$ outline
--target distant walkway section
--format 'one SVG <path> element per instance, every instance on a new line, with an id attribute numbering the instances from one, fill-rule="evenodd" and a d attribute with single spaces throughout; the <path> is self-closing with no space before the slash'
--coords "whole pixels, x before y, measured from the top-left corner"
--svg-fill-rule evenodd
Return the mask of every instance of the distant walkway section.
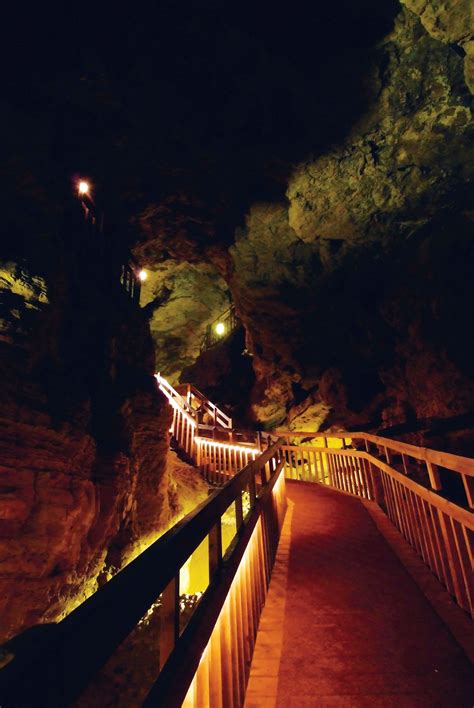
<path id="1" fill-rule="evenodd" d="M 292 507 L 290 523 L 284 528 L 282 554 L 277 559 L 275 585 L 273 579 L 261 622 L 247 692 L 246 707 L 323 707 L 392 708 L 430 707 L 449 708 L 472 708 L 474 704 L 474 668 L 462 650 L 378 530 L 363 504 L 359 500 L 315 484 L 287 482 L 288 496 Z"/>

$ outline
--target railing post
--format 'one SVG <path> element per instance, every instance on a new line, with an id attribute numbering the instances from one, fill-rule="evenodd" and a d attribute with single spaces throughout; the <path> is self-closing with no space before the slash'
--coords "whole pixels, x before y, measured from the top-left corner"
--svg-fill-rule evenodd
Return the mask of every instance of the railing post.
<path id="1" fill-rule="evenodd" d="M 209 533 L 208 540 L 209 538 L 209 581 L 211 582 L 212 578 L 221 565 L 222 559 L 222 543 L 221 522 L 220 517 Z"/>
<path id="2" fill-rule="evenodd" d="M 236 527 L 236 531 L 238 535 L 241 531 L 243 523 L 243 511 L 242 496 L 240 493 L 235 500 L 235 507 Z"/>
<path id="3" fill-rule="evenodd" d="M 198 441 L 195 440 L 196 450 L 196 465 L 199 469 L 201 466 L 201 443 L 198 439 Z"/>
<path id="4" fill-rule="evenodd" d="M 372 487 L 374 491 L 374 498 L 376 503 L 383 509 L 385 506 L 385 498 L 383 485 L 380 476 L 382 472 L 375 469 L 371 461 L 369 459 L 369 466 L 370 474 L 372 482 Z"/>
<path id="5" fill-rule="evenodd" d="M 430 483 L 432 488 L 436 491 L 441 491 L 442 487 L 441 481 L 437 465 L 433 464 L 427 459 L 425 460 Z"/>
<path id="6" fill-rule="evenodd" d="M 474 477 L 468 476 L 466 475 L 462 475 L 463 482 L 468 503 L 468 504 L 471 509 L 474 509 Z"/>
<path id="7" fill-rule="evenodd" d="M 160 643 L 160 669 L 163 667 L 174 648 L 179 636 L 179 572 L 170 582 L 162 594 L 162 604 L 160 614 L 160 635 L 159 639 Z"/>

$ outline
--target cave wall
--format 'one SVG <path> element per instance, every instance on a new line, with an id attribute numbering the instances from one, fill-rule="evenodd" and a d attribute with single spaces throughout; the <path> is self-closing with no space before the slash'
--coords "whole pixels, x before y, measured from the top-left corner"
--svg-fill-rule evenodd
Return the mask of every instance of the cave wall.
<path id="1" fill-rule="evenodd" d="M 385 431 L 399 425 L 418 432 L 413 441 L 463 448 L 463 425 L 469 442 L 474 428 L 473 352 L 465 327 L 474 315 L 469 289 L 473 274 L 471 188 L 473 173 L 473 129 L 469 71 L 471 16 L 467 3 L 407 2 L 395 9 L 392 30 L 367 52 L 363 81 L 358 77 L 362 99 L 355 107 L 345 85 L 346 73 L 339 68 L 339 104 L 328 87 L 319 85 L 318 120 L 301 157 L 265 167 L 270 186 L 265 190 L 248 181 L 237 156 L 232 167 L 248 189 L 218 192 L 218 198 L 170 196 L 141 214 L 142 241 L 137 250 L 152 261 L 170 253 L 177 261 L 212 263 L 226 281 L 246 333 L 245 348 L 251 353 L 255 382 L 248 378 L 249 422 L 267 426 L 366 428 Z M 341 108 L 341 96 L 348 96 L 346 129 L 336 134 L 327 131 L 328 114 Z M 451 421 L 458 432 L 444 438 L 428 438 L 441 421 Z M 206 355 L 188 374 L 207 381 Z"/>
<path id="2" fill-rule="evenodd" d="M 194 263 L 185 260 L 168 259 L 146 270 L 148 276 L 142 287 L 140 303 L 149 317 L 150 328 L 155 350 L 155 368 L 172 383 L 176 383 L 184 369 L 192 365 L 199 357 L 201 344 L 208 326 L 229 307 L 229 293 L 227 284 L 212 264 L 200 261 Z"/>
<path id="3" fill-rule="evenodd" d="M 259 383 L 254 408 L 255 417 L 266 423 L 292 421 L 295 428 L 310 408 L 315 424 L 331 424 L 382 427 L 420 418 L 449 418 L 474 410 L 472 355 L 464 324 L 472 320 L 472 299 L 468 295 L 473 273 L 472 214 L 469 210 L 468 186 L 472 177 L 472 126 L 469 93 L 464 82 L 462 58 L 450 47 L 430 37 L 413 14 L 402 10 L 391 33 L 380 46 L 378 60 L 372 71 L 372 104 L 344 141 L 323 155 L 300 163 L 289 177 L 286 203 L 253 204 L 230 252 L 233 262 L 230 288 L 245 325 Z"/>
<path id="4" fill-rule="evenodd" d="M 57 244 L 56 260 L 51 266 L 51 279 L 40 279 L 10 261 L 1 268 L 0 293 L 0 372 L 2 383 L 0 407 L 0 599 L 1 637 L 3 641 L 33 624 L 60 619 L 159 535 L 182 511 L 167 462 L 171 412 L 154 379 L 154 351 L 147 316 L 120 287 L 114 261 L 97 257 L 97 233 L 90 242 L 76 221 Z"/>

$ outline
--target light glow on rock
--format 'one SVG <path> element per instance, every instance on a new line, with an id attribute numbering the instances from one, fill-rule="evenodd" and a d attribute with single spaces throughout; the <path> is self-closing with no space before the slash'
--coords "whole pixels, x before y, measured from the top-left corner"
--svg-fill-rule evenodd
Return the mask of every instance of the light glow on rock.
<path id="1" fill-rule="evenodd" d="M 145 269 L 141 269 L 138 274 L 138 278 L 139 278 L 141 282 L 143 282 L 148 278 L 148 274 L 146 270 Z"/>
<path id="2" fill-rule="evenodd" d="M 215 327 L 215 331 L 218 336 L 222 336 L 225 334 L 226 328 L 224 323 L 220 322 L 218 323 L 217 323 Z"/>

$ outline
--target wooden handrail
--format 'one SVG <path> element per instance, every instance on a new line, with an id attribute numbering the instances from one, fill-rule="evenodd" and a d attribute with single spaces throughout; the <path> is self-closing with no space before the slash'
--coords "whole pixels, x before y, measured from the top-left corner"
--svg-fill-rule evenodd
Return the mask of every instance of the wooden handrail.
<path id="1" fill-rule="evenodd" d="M 278 433 L 288 441 L 295 439 L 302 439 L 321 438 L 326 441 L 333 439 L 338 439 L 364 442 L 367 452 L 371 443 L 383 451 L 386 459 L 390 463 L 390 457 L 394 454 L 401 455 L 403 464 L 406 472 L 406 457 L 410 457 L 425 463 L 427 476 L 432 489 L 439 491 L 443 489 L 439 468 L 443 468 L 460 475 L 469 507 L 474 510 L 474 460 L 454 454 L 417 446 L 364 432 L 312 433 L 297 431 L 287 431 Z"/>
<path id="2" fill-rule="evenodd" d="M 425 461 L 427 460 L 433 463 L 469 476 L 474 476 L 474 461 L 473 459 L 446 452 L 434 450 L 430 448 L 416 446 L 412 444 L 406 443 L 364 432 L 337 432 L 333 433 L 317 432 L 287 431 L 278 431 L 274 434 L 285 439 L 298 438 L 304 438 L 308 439 L 313 438 L 356 440 L 366 441 L 382 447 L 386 447 L 395 452 L 406 454 L 417 459 Z"/>
<path id="3" fill-rule="evenodd" d="M 161 593 L 165 593 L 179 575 L 179 570 L 206 537 L 210 535 L 231 504 L 241 502 L 243 491 L 250 491 L 250 510 L 245 518 L 237 514 L 236 543 L 224 558 L 220 557 L 214 567 L 214 577 L 204 595 L 216 593 L 220 583 L 228 583 L 231 571 L 235 573 L 238 558 L 249 539 L 243 530 L 254 526 L 262 515 L 264 502 L 276 482 L 283 465 L 279 445 L 275 445 L 239 472 L 221 489 L 217 491 L 160 538 L 99 590 L 57 625 L 49 626 L 47 639 L 42 646 L 24 643 L 17 651 L 18 638 L 4 649 L 14 654 L 13 658 L 0 672 L 0 704 L 6 707 L 22 705 L 46 706 L 50 707 L 68 704 L 78 696 L 97 670 L 101 667 L 136 625 Z M 276 552 L 277 538 L 274 538 L 272 553 Z M 173 611 L 179 613 L 179 604 Z"/>
<path id="4" fill-rule="evenodd" d="M 462 608 L 474 618 L 474 577 L 473 572 L 474 544 L 474 514 L 422 485 L 395 469 L 387 462 L 365 451 L 300 445 L 282 445 L 285 461 L 286 477 L 320 483 L 347 493 L 376 502 Z"/>

